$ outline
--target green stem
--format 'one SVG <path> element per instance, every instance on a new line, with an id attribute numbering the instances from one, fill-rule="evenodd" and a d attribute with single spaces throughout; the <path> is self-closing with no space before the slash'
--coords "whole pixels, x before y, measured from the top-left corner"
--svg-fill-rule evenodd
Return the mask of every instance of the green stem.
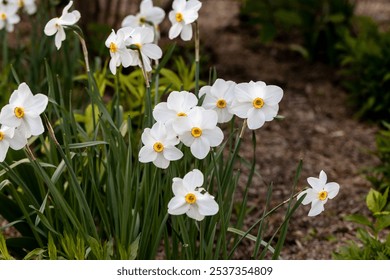
<path id="1" fill-rule="evenodd" d="M 200 59 L 199 49 L 200 49 L 199 30 L 199 26 L 198 21 L 195 21 L 195 95 L 198 96 L 199 90 L 199 77 L 200 67 L 199 63 Z"/>

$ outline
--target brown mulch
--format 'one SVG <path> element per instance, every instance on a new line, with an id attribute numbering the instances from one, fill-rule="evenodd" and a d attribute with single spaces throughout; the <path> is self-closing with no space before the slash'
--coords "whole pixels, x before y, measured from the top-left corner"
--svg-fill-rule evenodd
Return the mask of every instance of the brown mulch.
<path id="1" fill-rule="evenodd" d="M 230 0 L 204 1 L 200 16 L 201 40 L 208 50 L 213 50 L 214 61 L 219 78 L 237 82 L 260 81 L 277 85 L 284 89 L 284 97 L 280 105 L 279 114 L 285 116 L 284 120 L 270 122 L 256 132 L 259 145 L 256 150 L 257 158 L 257 169 L 265 182 L 275 184 L 272 201 L 275 206 L 289 197 L 294 176 L 299 160 L 303 159 L 303 168 L 299 183 L 299 190 L 307 186 L 306 178 L 311 176 L 318 177 L 320 171 L 324 170 L 328 176 L 328 181 L 338 182 L 341 187 L 339 195 L 325 205 L 325 211 L 317 217 L 307 217 L 310 205 L 300 207 L 293 217 L 282 253 L 283 259 L 330 259 L 333 252 L 337 250 L 349 240 L 355 240 L 354 224 L 344 221 L 343 216 L 356 213 L 366 213 L 365 198 L 370 186 L 361 173 L 362 169 L 373 166 L 379 162 L 368 152 L 375 149 L 375 134 L 378 127 L 357 120 L 353 117 L 354 111 L 348 106 L 347 93 L 340 87 L 336 69 L 320 63 L 309 63 L 283 45 L 273 44 L 269 46 L 261 45 L 255 33 L 243 27 L 239 21 L 239 1 Z M 249 228 L 262 214 L 267 186 L 261 180 L 255 179 L 249 193 L 249 206 L 255 208 L 245 222 Z M 282 220 L 285 212 L 281 211 L 271 218 L 268 231 L 275 230 Z M 245 259 L 250 257 L 252 243 L 248 241 L 235 257 Z M 242 154 L 250 159 L 252 155 L 250 141 L 251 133 L 247 132 L 248 145 L 243 145 Z M 368 1 L 360 1 L 366 5 L 366 10 L 370 11 Z M 359 12 L 365 11 L 358 7 Z"/>

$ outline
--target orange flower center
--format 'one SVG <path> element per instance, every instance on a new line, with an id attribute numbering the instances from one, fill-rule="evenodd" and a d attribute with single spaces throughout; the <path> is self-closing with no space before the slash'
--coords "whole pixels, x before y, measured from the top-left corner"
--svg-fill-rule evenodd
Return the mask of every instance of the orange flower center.
<path id="1" fill-rule="evenodd" d="M 17 118 L 23 118 L 25 113 L 24 110 L 25 109 L 21 107 L 17 107 L 14 109 L 14 113 Z"/>
<path id="2" fill-rule="evenodd" d="M 197 138 L 201 136 L 202 134 L 202 130 L 200 128 L 196 127 L 194 127 L 193 129 L 192 127 L 191 133 L 193 137 Z"/>
<path id="3" fill-rule="evenodd" d="M 324 201 L 328 196 L 328 192 L 323 190 L 324 191 L 319 192 L 318 195 L 319 200 Z"/>
<path id="4" fill-rule="evenodd" d="M 0 140 L 1 142 L 4 138 L 4 133 L 0 131 Z"/>
<path id="5" fill-rule="evenodd" d="M 182 22 L 183 20 L 183 15 L 180 13 L 176 13 L 176 16 L 175 17 L 177 22 Z"/>
<path id="6" fill-rule="evenodd" d="M 217 107 L 223 109 L 221 108 L 225 108 L 227 106 L 227 102 L 223 99 L 219 99 L 216 104 Z"/>
<path id="7" fill-rule="evenodd" d="M 190 193 L 188 193 L 185 197 L 185 201 L 189 204 L 194 204 L 196 201 L 196 196 L 194 194 Z"/>
<path id="8" fill-rule="evenodd" d="M 156 153 L 161 153 L 164 149 L 164 147 L 162 143 L 160 142 L 156 142 L 153 146 L 154 151 L 158 152 Z"/>
<path id="9" fill-rule="evenodd" d="M 264 105 L 264 100 L 261 98 L 258 97 L 254 99 L 253 102 L 253 107 L 256 107 L 254 108 L 259 109 L 263 107 Z"/>

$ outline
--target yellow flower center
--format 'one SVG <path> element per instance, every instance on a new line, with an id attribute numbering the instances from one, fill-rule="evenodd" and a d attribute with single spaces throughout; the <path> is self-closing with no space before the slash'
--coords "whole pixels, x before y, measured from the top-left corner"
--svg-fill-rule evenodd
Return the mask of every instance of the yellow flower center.
<path id="1" fill-rule="evenodd" d="M 4 133 L 0 131 L 0 140 L 1 142 L 4 138 Z"/>
<path id="2" fill-rule="evenodd" d="M 24 0 L 19 0 L 18 3 L 19 8 L 25 7 L 24 6 Z"/>
<path id="3" fill-rule="evenodd" d="M 4 22 L 7 18 L 7 17 L 5 13 L 1 13 L 0 16 L 0 17 Z"/>
<path id="4" fill-rule="evenodd" d="M 183 20 L 183 15 L 180 13 L 176 13 L 176 16 L 175 17 L 177 22 L 182 22 Z"/>
<path id="5" fill-rule="evenodd" d="M 146 22 L 146 18 L 145 17 L 141 17 L 139 20 L 140 24 L 145 24 Z"/>
<path id="6" fill-rule="evenodd" d="M 14 113 L 17 118 L 23 118 L 25 113 L 24 110 L 25 109 L 21 107 L 17 107 L 14 109 Z"/>
<path id="7" fill-rule="evenodd" d="M 196 196 L 194 194 L 190 193 L 188 193 L 185 197 L 185 201 L 189 204 L 194 204 L 196 201 Z"/>
<path id="8" fill-rule="evenodd" d="M 256 107 L 254 108 L 259 109 L 263 107 L 264 105 L 264 100 L 261 98 L 258 97 L 254 99 L 253 102 L 253 107 Z"/>
<path id="9" fill-rule="evenodd" d="M 110 44 L 109 50 L 110 48 L 110 52 L 115 53 L 117 52 L 118 48 L 116 44 L 112 42 Z"/>
<path id="10" fill-rule="evenodd" d="M 154 151 L 158 152 L 156 153 L 161 153 L 164 149 L 164 145 L 160 142 L 156 142 L 153 146 Z"/>
<path id="11" fill-rule="evenodd" d="M 323 190 L 324 191 L 319 192 L 318 195 L 318 199 L 322 201 L 324 201 L 328 196 L 328 192 Z"/>
<path id="12" fill-rule="evenodd" d="M 221 108 L 225 108 L 227 104 L 225 100 L 223 99 L 219 99 L 216 104 L 217 107 L 223 109 Z"/>
<path id="13" fill-rule="evenodd" d="M 192 136 L 196 138 L 200 137 L 202 135 L 202 131 L 201 129 L 197 127 L 193 127 L 191 131 Z"/>
<path id="14" fill-rule="evenodd" d="M 134 45 L 139 49 L 143 48 L 141 47 L 143 46 L 139 43 L 135 43 Z"/>
<path id="15" fill-rule="evenodd" d="M 177 113 L 178 118 L 179 117 L 183 117 L 188 115 L 187 114 L 183 112 L 181 112 Z"/>

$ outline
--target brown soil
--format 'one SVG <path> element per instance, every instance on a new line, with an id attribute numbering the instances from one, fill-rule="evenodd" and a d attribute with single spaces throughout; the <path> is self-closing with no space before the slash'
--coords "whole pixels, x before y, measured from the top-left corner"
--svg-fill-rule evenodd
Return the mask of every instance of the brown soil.
<path id="1" fill-rule="evenodd" d="M 262 214 L 267 186 L 263 181 L 268 183 L 273 182 L 274 188 L 272 200 L 274 205 L 288 199 L 299 159 L 303 159 L 303 168 L 299 183 L 299 190 L 306 186 L 306 178 L 311 176 L 318 177 L 320 171 L 324 170 L 328 176 L 328 181 L 338 182 L 341 187 L 339 195 L 325 205 L 325 211 L 317 217 L 307 217 L 310 205 L 300 207 L 293 217 L 282 253 L 282 259 L 330 259 L 333 253 L 348 241 L 355 239 L 354 224 L 344 221 L 343 217 L 350 214 L 367 212 L 364 200 L 370 186 L 361 173 L 362 169 L 377 164 L 377 160 L 368 152 L 375 149 L 375 140 L 376 126 L 361 122 L 353 118 L 354 111 L 347 105 L 347 94 L 338 84 L 337 69 L 318 63 L 309 63 L 285 46 L 276 43 L 268 46 L 261 45 L 256 34 L 242 26 L 239 21 L 239 1 L 229 0 L 204 0 L 200 14 L 201 44 L 214 51 L 215 65 L 220 78 L 237 82 L 260 81 L 281 86 L 284 90 L 284 97 L 280 105 L 279 114 L 284 116 L 285 120 L 269 122 L 255 133 L 259 144 L 256 150 L 257 158 L 257 169 L 264 180 L 255 179 L 249 193 L 249 206 L 254 208 L 246 222 L 249 228 Z M 383 1 L 358 1 L 366 7 L 358 6 L 358 12 L 372 12 L 379 2 L 388 8 Z M 275 230 L 283 218 L 284 212 L 280 211 L 270 219 L 269 231 Z M 248 241 L 235 257 L 244 259 L 250 257 L 252 243 Z M 251 159 L 253 153 L 250 143 L 251 133 L 247 132 L 248 145 L 243 145 L 242 154 Z M 380 18 L 385 22 L 390 18 L 388 13 L 386 19 Z"/>

